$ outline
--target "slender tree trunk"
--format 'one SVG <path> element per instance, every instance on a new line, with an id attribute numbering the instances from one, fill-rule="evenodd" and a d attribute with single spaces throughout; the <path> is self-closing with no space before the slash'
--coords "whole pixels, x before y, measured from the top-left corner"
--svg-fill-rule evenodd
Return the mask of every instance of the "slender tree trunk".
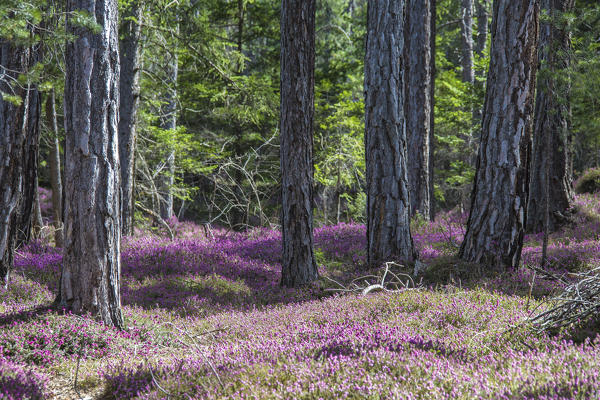
<path id="1" fill-rule="evenodd" d="M 41 204 L 39 192 L 39 181 L 37 176 L 35 182 L 35 196 L 34 200 L 32 222 L 31 226 L 32 232 L 32 238 L 40 238 L 43 226 L 44 226 L 43 221 L 41 209 Z"/>
<path id="2" fill-rule="evenodd" d="M 100 32 L 96 33 L 67 19 L 67 29 L 76 39 L 67 44 L 66 61 L 65 112 L 66 149 L 65 164 L 66 207 L 65 212 L 65 243 L 59 297 L 61 305 L 78 314 L 88 313 L 109 325 L 123 327 L 120 296 L 120 172 L 118 154 L 119 67 L 117 24 L 117 0 L 67 0 L 67 12 L 84 11 L 93 17 L 100 28 Z"/>
<path id="3" fill-rule="evenodd" d="M 17 226 L 17 238 L 16 245 L 19 246 L 27 242 L 31 239 L 32 229 L 34 222 L 35 202 L 37 194 L 38 158 L 39 139 L 41 111 L 41 95 L 35 85 L 27 85 L 28 105 L 26 109 L 26 138 L 23 156 L 23 175 L 22 200 L 19 209 L 19 214 Z M 36 53 L 36 49 L 30 49 L 28 52 L 31 56 Z M 38 59 L 32 59 L 28 65 L 33 65 Z"/>
<path id="4" fill-rule="evenodd" d="M 472 19 L 473 15 L 473 0 L 461 0 L 461 10 L 462 14 L 461 23 L 461 29 L 462 57 L 461 61 L 462 69 L 462 78 L 463 82 L 474 84 L 474 73 L 473 50 L 473 34 L 472 29 L 473 23 Z"/>
<path id="5" fill-rule="evenodd" d="M 121 169 L 121 188 L 122 194 L 121 217 L 121 227 L 123 235 L 133 235 L 135 201 L 134 197 L 135 163 L 135 152 L 137 136 L 137 114 L 140 92 L 139 80 L 141 68 L 141 48 L 140 44 L 143 9 L 142 0 L 135 0 L 130 2 L 122 17 L 120 32 L 123 38 L 120 43 L 120 53 L 121 67 L 120 78 L 119 139 L 119 154 Z"/>
<path id="6" fill-rule="evenodd" d="M 574 0 L 542 0 L 542 9 L 550 14 L 550 20 L 541 23 L 539 51 L 541 73 L 539 75 L 536 99 L 529 201 L 528 205 L 527 230 L 531 232 L 540 232 L 544 229 L 546 192 L 549 192 L 549 215 L 548 228 L 549 232 L 555 231 L 565 220 L 573 201 L 572 176 L 570 167 L 571 151 L 569 128 L 570 111 L 569 106 L 570 83 L 565 75 L 569 66 L 570 34 L 568 27 L 561 25 L 561 14 L 571 11 Z M 544 187 L 549 181 L 549 191 Z M 549 177 L 545 176 L 547 170 L 551 173 Z"/>
<path id="7" fill-rule="evenodd" d="M 368 264 L 372 267 L 391 260 L 413 261 L 417 257 L 410 231 L 410 204 L 406 157 L 407 140 L 405 131 L 403 70 L 404 30 L 404 0 L 374 0 L 368 2 L 367 21 L 367 36 L 365 62 L 365 143 L 366 165 L 367 219 L 367 246 Z"/>
<path id="8" fill-rule="evenodd" d="M 477 36 L 474 49 L 475 53 L 479 56 L 480 59 L 484 57 L 484 53 L 487 45 L 489 5 L 489 0 L 476 0 L 477 20 Z M 485 88 L 484 87 L 483 79 L 485 71 L 482 69 L 477 69 L 474 75 L 478 78 L 474 82 L 475 86 L 478 90 L 478 93 L 482 93 Z M 474 125 L 481 125 L 481 121 L 483 110 L 479 107 L 473 109 L 473 113 Z"/>
<path id="9" fill-rule="evenodd" d="M 61 174 L 60 142 L 58 136 L 58 129 L 54 89 L 52 89 L 46 100 L 46 115 L 48 126 L 50 126 L 52 131 L 52 136 L 50 146 L 50 155 L 49 159 L 50 171 L 50 177 L 52 193 L 52 199 L 54 223 L 54 230 L 55 247 L 63 248 L 63 239 L 62 196 L 63 188 Z"/>
<path id="10" fill-rule="evenodd" d="M 436 36 L 437 30 L 436 26 L 437 18 L 437 0 L 430 0 L 431 6 L 431 17 L 430 21 L 431 25 L 430 32 L 431 30 L 431 43 L 430 47 L 431 57 L 431 73 L 430 94 L 429 98 L 430 102 L 430 128 L 429 133 L 430 137 L 429 142 L 429 180 L 430 202 L 430 220 L 434 221 L 436 212 L 435 205 L 434 167 L 435 143 L 435 80 L 437 72 L 436 67 Z"/>
<path id="11" fill-rule="evenodd" d="M 288 287 L 295 287 L 306 284 L 317 279 L 318 275 L 313 246 L 313 177 L 314 173 L 313 160 L 314 74 L 315 58 L 315 0 L 283 0 L 281 11 L 281 50 L 280 59 L 281 67 L 280 150 L 280 158 L 282 178 L 282 235 L 283 247 L 281 284 Z"/>
<path id="12" fill-rule="evenodd" d="M 406 10 L 405 33 L 405 51 L 404 49 L 406 100 L 405 104 L 406 110 L 405 119 L 407 139 L 407 164 L 412 216 L 418 213 L 428 220 L 431 218 L 430 168 L 431 110 L 431 88 L 433 77 L 432 55 L 431 48 L 431 20 L 432 16 L 430 0 L 415 0 L 407 3 Z"/>
<path id="13" fill-rule="evenodd" d="M 487 44 L 488 26 L 488 14 L 490 0 L 476 0 L 477 20 L 477 36 L 474 49 L 475 52 L 479 57 L 483 57 Z"/>
<path id="14" fill-rule="evenodd" d="M 9 275 L 13 266 L 19 207 L 22 198 L 23 184 L 24 151 L 27 140 L 27 120 L 26 116 L 29 105 L 29 97 L 27 91 L 18 86 L 12 88 L 11 83 L 12 79 L 16 79 L 20 70 L 27 66 L 28 51 L 23 48 L 14 46 L 0 38 L 0 74 L 5 78 L 0 80 L 0 92 L 5 93 L 13 93 L 23 101 L 18 105 L 0 96 L 0 161 L 0 203 L 0 276 L 5 287 L 8 285 Z"/>
<path id="15" fill-rule="evenodd" d="M 177 126 L 177 88 L 178 66 L 178 58 L 176 53 L 173 53 L 168 63 L 168 81 L 170 86 L 167 90 L 165 99 L 165 103 L 162 110 L 163 118 L 161 125 L 161 129 L 174 131 Z M 165 163 L 165 167 L 161 177 L 159 188 L 161 192 L 159 198 L 160 216 L 166 221 L 174 215 L 173 208 L 173 193 L 172 188 L 174 184 L 175 164 L 175 150 L 169 149 Z"/>
<path id="16" fill-rule="evenodd" d="M 539 1 L 523 0 L 497 0 L 494 4 L 491 55 L 488 75 L 480 146 L 470 212 L 464 239 L 458 255 L 467 261 L 485 264 L 492 268 L 504 269 L 517 267 L 520 259 L 526 216 L 530 139 L 533 116 L 534 93 L 537 56 Z"/>

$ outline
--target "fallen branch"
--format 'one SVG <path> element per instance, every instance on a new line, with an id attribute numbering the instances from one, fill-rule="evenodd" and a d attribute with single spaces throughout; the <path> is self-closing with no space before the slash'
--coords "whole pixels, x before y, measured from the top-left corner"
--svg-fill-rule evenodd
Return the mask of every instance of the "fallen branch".
<path id="1" fill-rule="evenodd" d="M 338 288 L 326 288 L 324 291 L 352 293 L 359 293 L 364 296 L 375 290 L 379 290 L 387 292 L 394 292 L 410 290 L 420 287 L 420 282 L 417 286 L 410 275 L 402 273 L 395 273 L 389 268 L 392 266 L 402 267 L 402 265 L 391 262 L 386 262 L 381 274 L 379 275 L 367 275 L 356 278 L 346 286 L 328 277 L 324 277 L 338 286 Z"/>
<path id="2" fill-rule="evenodd" d="M 564 327 L 578 324 L 584 321 L 591 316 L 596 315 L 600 312 L 600 267 L 583 273 L 572 274 L 579 279 L 565 288 L 562 293 L 550 300 L 551 305 L 549 309 L 529 319 L 536 326 L 539 331 L 546 331 L 559 329 Z"/>

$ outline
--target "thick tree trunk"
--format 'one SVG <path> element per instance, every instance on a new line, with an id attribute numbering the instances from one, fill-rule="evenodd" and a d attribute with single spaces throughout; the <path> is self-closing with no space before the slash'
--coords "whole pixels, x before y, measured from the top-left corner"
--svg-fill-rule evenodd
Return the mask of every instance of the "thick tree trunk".
<path id="1" fill-rule="evenodd" d="M 539 77 L 536 99 L 531 171 L 527 220 L 527 230 L 531 232 L 541 232 L 544 228 L 546 196 L 546 181 L 549 181 L 549 215 L 548 228 L 550 232 L 555 231 L 565 221 L 565 217 L 573 201 L 572 184 L 572 176 L 570 168 L 571 148 L 569 129 L 569 97 L 570 89 L 569 80 L 563 77 L 569 65 L 570 33 L 567 27 L 561 25 L 561 14 L 571 11 L 574 0 L 542 0 L 542 9 L 549 13 L 551 19 L 541 24 L 539 49 L 540 67 L 545 70 Z M 546 170 L 550 171 L 550 175 L 546 177 Z M 546 151 L 547 146 L 552 151 Z"/>
<path id="2" fill-rule="evenodd" d="M 410 231 L 410 204 L 406 157 L 406 133 L 404 129 L 404 94 L 402 57 L 404 46 L 404 1 L 396 0 L 374 0 L 368 2 L 367 21 L 367 36 L 365 62 L 365 143 L 366 165 L 367 219 L 367 253 L 369 266 L 376 266 L 383 262 L 395 260 L 411 261 L 417 258 Z"/>
<path id="3" fill-rule="evenodd" d="M 50 143 L 50 153 L 49 158 L 50 174 L 50 178 L 52 193 L 53 216 L 55 247 L 63 248 L 63 219 L 62 215 L 63 205 L 62 198 L 63 188 L 61 174 L 61 168 L 60 145 L 58 137 L 58 129 L 54 89 L 53 88 L 46 100 L 46 117 L 48 126 L 50 126 L 52 131 L 52 137 Z"/>
<path id="4" fill-rule="evenodd" d="M 178 66 L 178 56 L 174 53 L 168 64 L 168 81 L 170 86 L 167 90 L 165 97 L 165 103 L 162 109 L 163 118 L 161 124 L 161 128 L 165 130 L 175 130 L 177 126 L 177 88 Z M 160 193 L 159 200 L 160 215 L 165 221 L 174 215 L 173 206 L 173 195 L 172 186 L 174 185 L 175 163 L 175 151 L 170 148 L 165 161 L 165 166 L 161 175 L 159 187 Z"/>
<path id="5" fill-rule="evenodd" d="M 84 11 L 93 17 L 102 30 L 94 35 L 89 29 L 67 21 L 67 29 L 76 39 L 66 45 L 65 120 L 66 142 L 65 173 L 66 198 L 65 219 L 65 242 L 59 299 L 61 304 L 77 314 L 88 313 L 107 324 L 123 327 L 120 296 L 120 174 L 118 152 L 119 68 L 117 24 L 117 0 L 68 0 L 67 12 Z"/>
<path id="6" fill-rule="evenodd" d="M 140 44 L 142 13 L 142 0 L 133 0 L 128 6 L 122 17 L 123 21 L 120 28 L 120 32 L 123 38 L 120 43 L 120 51 L 121 69 L 120 76 L 119 141 L 119 154 L 121 169 L 121 189 L 122 193 L 121 216 L 121 227 L 123 235 L 133 235 L 133 229 L 135 205 L 134 201 L 135 151 L 137 135 L 137 130 L 136 122 L 140 91 L 139 81 L 141 66 L 141 48 Z"/>
<path id="7" fill-rule="evenodd" d="M 537 57 L 539 1 L 523 0 L 497 0 L 494 4 L 490 66 L 488 74 L 480 146 L 470 212 L 465 236 L 458 255 L 465 260 L 485 264 L 492 268 L 504 269 L 517 267 L 521 253 L 526 215 L 530 139 L 533 116 L 534 93 Z"/>
<path id="8" fill-rule="evenodd" d="M 406 6 L 404 68 L 406 93 L 405 110 L 405 119 L 407 139 L 407 161 L 411 208 L 411 216 L 418 213 L 427 219 L 431 218 L 430 166 L 431 114 L 431 87 L 433 79 L 433 65 L 431 46 L 432 42 L 431 33 L 432 17 L 430 0 L 417 0 L 408 2 Z"/>
<path id="9" fill-rule="evenodd" d="M 27 64 L 28 50 L 14 46 L 0 39 L 0 76 L 4 77 L 0 82 L 0 92 L 13 94 L 22 100 L 20 106 L 0 96 L 0 194 L 0 256 L 0 276 L 4 285 L 8 285 L 9 275 L 13 265 L 15 244 L 19 209 L 24 185 L 23 178 L 24 156 L 27 140 L 27 120 L 26 116 L 29 105 L 29 98 L 27 91 L 18 86 L 12 88 L 11 83 L 19 75 L 14 71 L 21 71 Z"/>
<path id="10" fill-rule="evenodd" d="M 280 158 L 282 178 L 282 237 L 283 245 L 282 268 L 282 286 L 295 287 L 306 284 L 317 279 L 318 274 L 313 247 L 313 154 L 314 80 L 315 50 L 315 0 L 283 0 L 281 12 L 281 46 L 280 61 L 281 65 Z"/>
<path id="11" fill-rule="evenodd" d="M 472 30 L 473 4 L 473 0 L 462 0 L 461 5 L 461 10 L 462 14 L 461 19 L 461 43 L 462 57 L 461 61 L 462 69 L 462 78 L 463 82 L 474 83 L 474 73 L 473 50 L 473 34 Z"/>
<path id="12" fill-rule="evenodd" d="M 34 224 L 35 201 L 37 196 L 38 156 L 41 109 L 41 95 L 36 86 L 32 85 L 28 85 L 27 89 L 28 103 L 26 110 L 26 138 L 23 156 L 23 176 L 22 199 L 19 209 L 19 213 L 17 225 L 17 238 L 16 245 L 19 246 L 31 240 L 32 228 Z M 29 60 L 29 65 L 33 65 L 37 60 Z M 31 56 L 35 51 L 33 48 L 28 52 Z"/>

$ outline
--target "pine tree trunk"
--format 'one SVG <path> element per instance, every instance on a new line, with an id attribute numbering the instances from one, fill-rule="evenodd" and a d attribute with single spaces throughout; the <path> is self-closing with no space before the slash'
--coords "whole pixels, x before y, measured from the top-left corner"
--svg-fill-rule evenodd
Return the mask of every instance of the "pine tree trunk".
<path id="1" fill-rule="evenodd" d="M 474 84 L 474 73 L 473 50 L 473 37 L 472 28 L 473 24 L 472 20 L 473 14 L 473 0 L 462 0 L 461 7 L 462 16 L 461 21 L 461 32 L 462 54 L 461 64 L 462 66 L 462 78 L 463 82 Z"/>
<path id="2" fill-rule="evenodd" d="M 281 48 L 280 61 L 281 65 L 280 154 L 282 181 L 282 238 L 283 244 L 282 267 L 282 286 L 295 287 L 306 284 L 317 279 L 318 274 L 313 247 L 313 154 L 314 80 L 315 52 L 315 0 L 283 0 L 281 11 Z"/>
<path id="3" fill-rule="evenodd" d="M 431 24 L 432 13 L 430 0 L 417 0 L 408 2 L 406 8 L 405 35 L 405 64 L 406 112 L 407 156 L 408 176 L 411 205 L 411 216 L 418 214 L 429 220 L 431 218 L 430 167 L 431 111 L 431 88 L 433 77 L 433 65 L 431 46 Z"/>
<path id="4" fill-rule="evenodd" d="M 429 156 L 429 180 L 430 202 L 430 220 L 434 222 L 436 211 L 435 204 L 435 191 L 434 178 L 435 166 L 434 162 L 435 148 L 435 81 L 437 73 L 436 66 L 436 38 L 437 30 L 436 26 L 437 20 L 437 0 L 430 0 L 431 6 L 431 29 L 431 43 L 430 47 L 431 55 L 431 67 L 430 102 L 430 123 Z"/>
<path id="5" fill-rule="evenodd" d="M 497 0 L 494 4 L 490 66 L 488 74 L 480 146 L 470 212 L 465 236 L 458 255 L 465 260 L 484 264 L 492 268 L 503 269 L 517 267 L 520 259 L 526 216 L 530 139 L 533 117 L 534 93 L 537 57 L 539 1 L 521 0 Z"/>
<path id="6" fill-rule="evenodd" d="M 479 57 L 483 57 L 487 45 L 488 25 L 488 19 L 489 0 L 476 0 L 477 20 L 477 36 L 474 51 Z"/>
<path id="7" fill-rule="evenodd" d="M 33 238 L 40 238 L 44 224 L 41 209 L 41 204 L 39 192 L 39 181 L 36 176 L 35 189 L 35 195 L 33 215 L 32 222 L 32 234 Z"/>
<path id="8" fill-rule="evenodd" d="M 66 145 L 65 168 L 66 206 L 65 211 L 65 241 L 59 298 L 61 305 L 78 314 L 88 313 L 109 325 L 123 327 L 120 296 L 120 172 L 118 154 L 119 67 L 117 25 L 117 0 L 68 0 L 67 12 L 84 11 L 94 18 L 102 31 L 95 34 L 86 28 L 67 20 L 67 30 L 77 39 L 68 43 L 66 55 L 65 112 Z"/>
<path id="9" fill-rule="evenodd" d="M 367 219 L 367 245 L 368 265 L 375 266 L 391 260 L 411 261 L 417 258 L 410 231 L 410 204 L 406 157 L 407 142 L 404 127 L 404 93 L 402 56 L 404 48 L 404 0 L 374 0 L 368 2 L 367 21 L 367 36 L 365 62 L 365 143 L 366 165 Z"/>
<path id="10" fill-rule="evenodd" d="M 41 95 L 35 85 L 28 85 L 27 89 L 26 126 L 26 140 L 24 145 L 23 160 L 23 179 L 22 196 L 17 225 L 17 236 L 16 245 L 19 246 L 28 242 L 31 239 L 34 222 L 35 202 L 37 194 L 38 160 L 39 139 L 41 110 Z M 33 48 L 28 51 L 30 57 L 36 52 Z M 38 60 L 30 59 L 29 65 L 32 65 Z"/>
<path id="11" fill-rule="evenodd" d="M 178 66 L 178 58 L 176 54 L 172 54 L 168 64 L 168 81 L 170 86 L 167 90 L 165 98 L 165 103 L 162 109 L 163 118 L 161 124 L 161 128 L 165 130 L 175 130 L 177 126 L 177 88 Z M 162 219 L 167 220 L 174 215 L 173 206 L 173 193 L 172 188 L 174 184 L 175 164 L 175 153 L 173 149 L 169 149 L 165 162 L 165 167 L 161 175 L 159 187 L 160 193 L 159 199 L 160 215 Z"/>
<path id="12" fill-rule="evenodd" d="M 0 202 L 0 276 L 5 287 L 8 285 L 9 275 L 13 266 L 18 217 L 23 188 L 24 149 L 26 149 L 27 129 L 25 116 L 27 112 L 29 99 L 26 92 L 19 86 L 13 88 L 8 84 L 19 75 L 14 72 L 23 69 L 27 64 L 27 50 L 20 47 L 13 46 L 5 41 L 0 40 L 0 74 L 8 77 L 0 80 L 0 91 L 4 93 L 14 93 L 23 100 L 19 106 L 0 97 L 0 161 Z"/>
<path id="13" fill-rule="evenodd" d="M 51 127 L 52 135 L 50 146 L 49 164 L 50 168 L 50 177 L 52 193 L 52 199 L 54 223 L 54 230 L 55 247 L 63 248 L 63 216 L 62 209 L 63 205 L 62 198 L 63 188 L 61 174 L 61 167 L 60 146 L 58 136 L 58 129 L 54 89 L 53 88 L 46 100 L 46 117 L 48 125 Z"/>
<path id="14" fill-rule="evenodd" d="M 531 171 L 527 220 L 527 230 L 531 232 L 541 232 L 544 228 L 546 196 L 545 181 L 549 182 L 549 213 L 548 230 L 553 233 L 564 221 L 573 202 L 572 177 L 570 168 L 571 148 L 569 129 L 569 99 L 570 87 L 569 80 L 564 77 L 569 66 L 570 33 L 567 27 L 561 26 L 560 17 L 562 13 L 569 12 L 574 4 L 574 0 L 542 0 L 542 9 L 549 12 L 551 20 L 541 23 L 539 51 L 540 65 L 544 73 L 539 75 L 536 99 Z M 550 176 L 545 176 L 546 170 L 550 171 Z M 546 147 L 550 148 L 551 152 L 545 151 Z"/>
<path id="15" fill-rule="evenodd" d="M 141 48 L 140 44 L 142 15 L 142 0 L 135 0 L 130 2 L 122 17 L 123 21 L 121 25 L 120 32 L 123 38 L 120 43 L 120 53 L 121 69 L 120 76 L 119 141 L 119 154 L 121 169 L 121 188 L 122 194 L 121 217 L 121 227 L 123 235 L 132 235 L 133 231 L 135 206 L 133 193 L 135 174 L 134 168 L 135 164 L 135 153 L 137 134 L 137 128 L 136 123 L 140 92 L 139 80 L 141 67 Z"/>

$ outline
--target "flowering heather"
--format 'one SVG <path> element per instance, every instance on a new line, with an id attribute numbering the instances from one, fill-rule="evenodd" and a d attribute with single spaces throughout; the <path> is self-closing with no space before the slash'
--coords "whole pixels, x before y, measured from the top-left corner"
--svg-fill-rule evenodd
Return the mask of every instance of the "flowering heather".
<path id="1" fill-rule="evenodd" d="M 47 379 L 44 375 L 35 371 L 29 366 L 14 363 L 4 358 L 0 358 L 0 398 L 8 400 L 19 400 L 23 399 L 38 400 L 44 399 L 44 390 Z"/>
<path id="2" fill-rule="evenodd" d="M 535 333 L 525 321 L 542 299 L 556 289 L 556 285 L 524 267 L 509 275 L 476 277 L 470 280 L 441 279 L 423 288 L 396 293 L 372 293 L 368 296 L 334 295 L 322 290 L 329 285 L 325 278 L 304 289 L 280 288 L 281 235 L 273 229 L 258 229 L 243 233 L 204 228 L 174 219 L 169 222 L 176 238 L 140 231 L 122 241 L 122 297 L 128 329 L 122 332 L 95 322 L 45 308 L 54 298 L 62 256 L 61 251 L 38 241 L 18 250 L 10 288 L 0 290 L 0 360 L 44 374 L 53 382 L 70 381 L 62 398 L 76 398 L 72 385 L 75 367 L 80 362 L 80 391 L 91 396 L 123 399 L 142 398 L 206 399 L 333 399 L 344 398 L 415 399 L 588 399 L 600 397 L 600 338 L 574 343 L 563 333 L 555 338 Z M 598 197 L 587 195 L 577 197 L 577 222 L 550 237 L 549 252 L 553 272 L 561 274 L 588 268 L 600 261 Z M 353 222 L 315 228 L 314 241 L 320 274 L 345 283 L 365 272 L 365 226 Z M 438 215 L 436 222 L 414 221 L 413 238 L 423 261 L 443 275 L 447 270 L 466 268 L 453 258 L 464 234 L 465 215 L 450 213 Z M 522 258 L 524 264 L 539 264 L 541 235 L 527 235 Z"/>

